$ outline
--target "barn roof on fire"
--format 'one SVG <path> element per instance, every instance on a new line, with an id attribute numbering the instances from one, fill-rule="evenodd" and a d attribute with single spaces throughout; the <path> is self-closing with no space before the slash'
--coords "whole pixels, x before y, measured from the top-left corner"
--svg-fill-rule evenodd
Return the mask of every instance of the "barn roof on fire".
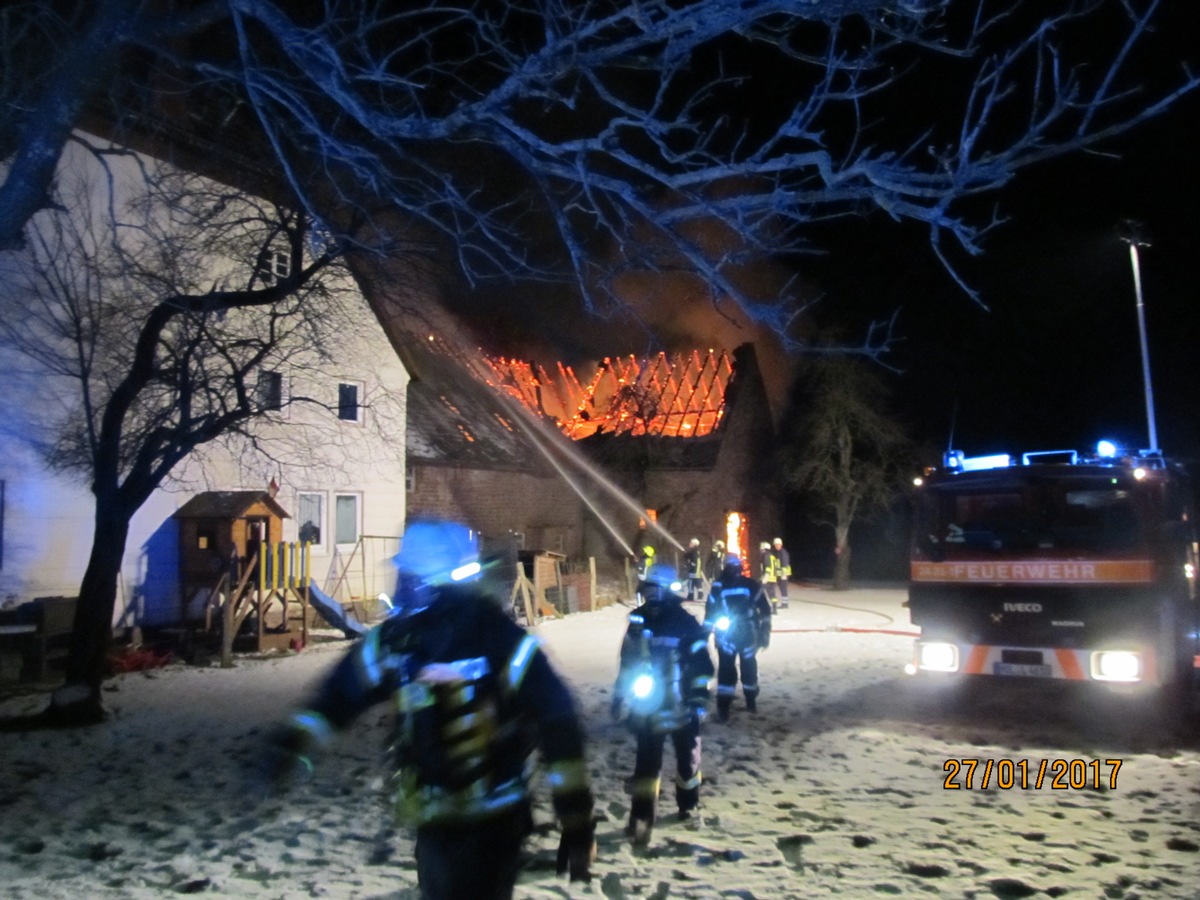
<path id="1" fill-rule="evenodd" d="M 412 464 L 461 468 L 511 470 L 551 475 L 554 463 L 545 459 L 548 442 L 573 441 L 616 463 L 624 453 L 652 450 L 656 468 L 710 468 L 715 464 L 725 429 L 721 427 L 745 381 L 762 382 L 752 344 L 733 351 L 713 350 L 658 355 L 647 358 L 611 357 L 577 370 L 560 363 L 548 367 L 527 361 L 487 356 L 480 348 L 464 343 L 465 331 L 445 311 L 425 312 L 421 316 L 385 317 L 385 326 L 409 373 L 406 456 Z"/>
<path id="2" fill-rule="evenodd" d="M 653 459 L 655 468 L 705 469 L 714 467 L 726 429 L 722 427 L 745 390 L 757 390 L 762 401 L 761 416 L 769 423 L 769 412 L 753 345 L 744 344 L 731 353 L 713 350 L 658 355 L 647 358 L 628 357 L 606 358 L 584 377 L 560 363 L 555 370 L 523 361 L 500 358 L 488 359 L 493 386 L 519 399 L 523 405 L 555 423 L 561 432 L 588 449 L 595 458 L 618 465 L 635 457 Z"/>
<path id="3" fill-rule="evenodd" d="M 524 471 L 544 471 L 546 467 L 518 419 L 523 413 L 471 372 L 477 361 L 469 358 L 436 335 L 426 335 L 423 339 L 413 336 L 404 342 L 402 356 L 412 376 L 408 389 L 408 416 L 406 454 L 411 461 L 425 464 L 472 468 L 513 469 Z"/>

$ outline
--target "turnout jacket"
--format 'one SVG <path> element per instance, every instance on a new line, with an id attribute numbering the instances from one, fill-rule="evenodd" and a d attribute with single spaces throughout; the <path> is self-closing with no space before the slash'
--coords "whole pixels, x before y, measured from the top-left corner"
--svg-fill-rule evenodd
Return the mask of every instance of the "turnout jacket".
<path id="1" fill-rule="evenodd" d="M 348 725 L 369 707 L 391 699 L 396 711 L 394 743 L 398 815 L 416 825 L 469 823 L 529 806 L 528 765 L 535 749 L 541 747 L 555 810 L 565 832 L 591 830 L 593 801 L 584 758 L 583 735 L 570 692 L 549 664 L 535 639 L 512 621 L 489 596 L 470 586 L 442 587 L 434 604 L 414 614 L 393 616 L 368 632 L 341 660 L 304 712 L 295 714 L 292 725 L 308 730 L 317 740 Z"/>
<path id="2" fill-rule="evenodd" d="M 668 733 L 679 729 L 693 716 L 701 716 L 706 712 L 710 697 L 710 681 L 715 671 L 708 647 L 708 634 L 702 625 L 677 602 L 658 602 L 641 604 L 629 615 L 629 625 L 621 645 L 619 670 L 614 692 L 616 701 L 625 701 L 629 714 L 628 723 L 633 730 L 648 730 L 654 733 Z M 646 670 L 652 670 L 662 681 L 661 702 L 654 703 L 654 708 L 642 709 L 627 700 L 635 678 Z"/>
<path id="3" fill-rule="evenodd" d="M 705 609 L 705 627 L 713 633 L 718 650 L 729 654 L 767 648 L 770 640 L 772 609 L 760 583 L 739 573 L 723 571 L 712 587 Z M 717 627 L 722 617 L 728 617 L 729 623 L 725 629 Z"/>

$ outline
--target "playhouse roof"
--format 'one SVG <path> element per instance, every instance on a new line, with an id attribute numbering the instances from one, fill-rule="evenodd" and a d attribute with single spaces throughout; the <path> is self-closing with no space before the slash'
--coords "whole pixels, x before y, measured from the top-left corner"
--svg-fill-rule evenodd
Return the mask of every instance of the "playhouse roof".
<path id="1" fill-rule="evenodd" d="M 238 518 L 244 515 L 254 506 L 260 504 L 265 505 L 272 513 L 281 518 L 291 517 L 275 500 L 268 491 L 209 491 L 194 496 L 174 513 L 174 518 L 208 518 L 229 519 Z"/>

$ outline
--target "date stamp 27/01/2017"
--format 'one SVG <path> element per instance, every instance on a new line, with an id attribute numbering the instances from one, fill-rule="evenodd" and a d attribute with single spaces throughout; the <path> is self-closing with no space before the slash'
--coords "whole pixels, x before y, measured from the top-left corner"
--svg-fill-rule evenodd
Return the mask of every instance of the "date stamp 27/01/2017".
<path id="1" fill-rule="evenodd" d="M 1056 790 L 1116 790 L 1118 773 L 1123 762 L 1120 758 L 1097 759 L 1061 758 L 1035 760 L 1002 758 L 947 758 L 943 764 L 944 777 L 943 788 L 947 790 L 998 789 L 1041 789 L 1045 787 Z"/>

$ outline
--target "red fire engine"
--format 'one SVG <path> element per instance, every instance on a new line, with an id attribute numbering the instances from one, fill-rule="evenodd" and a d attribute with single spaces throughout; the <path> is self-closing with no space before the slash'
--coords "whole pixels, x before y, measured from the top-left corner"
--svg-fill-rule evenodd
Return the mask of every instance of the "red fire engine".
<path id="1" fill-rule="evenodd" d="M 909 606 L 912 622 L 921 628 L 909 674 L 1063 679 L 1116 685 L 1191 686 L 1200 665 L 1200 614 L 1195 581 L 1196 544 L 1193 524 L 1191 488 L 1183 470 L 1154 453 L 1124 453 L 1104 441 L 1093 455 L 1056 451 L 969 458 L 957 450 L 946 453 L 941 470 L 930 472 L 919 488 L 912 544 Z"/>

